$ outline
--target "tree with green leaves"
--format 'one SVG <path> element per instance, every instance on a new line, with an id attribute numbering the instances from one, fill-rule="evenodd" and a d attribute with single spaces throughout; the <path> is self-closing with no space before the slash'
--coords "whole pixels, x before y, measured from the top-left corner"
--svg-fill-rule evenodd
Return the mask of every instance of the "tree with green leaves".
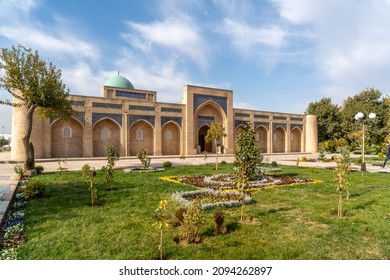
<path id="1" fill-rule="evenodd" d="M 61 79 L 61 73 L 52 62 L 47 62 L 39 58 L 38 51 L 33 52 L 19 44 L 18 47 L 13 46 L 12 49 L 1 48 L 0 59 L 0 69 L 3 73 L 0 77 L 0 87 L 5 89 L 14 97 L 14 101 L 0 101 L 3 104 L 14 106 L 25 106 L 27 111 L 26 116 L 26 130 L 23 139 L 23 143 L 25 151 L 25 161 L 24 165 L 26 170 L 31 170 L 35 167 L 33 148 L 32 144 L 30 140 L 32 129 L 34 112 L 36 112 L 43 118 L 58 117 L 65 119 L 72 116 L 73 110 L 70 102 L 68 99 L 69 92 L 65 87 Z"/>
<path id="2" fill-rule="evenodd" d="M 113 169 L 117 160 L 119 160 L 119 155 L 118 151 L 116 151 L 113 145 L 110 145 L 107 149 L 107 165 L 102 167 L 102 171 L 103 171 L 105 175 L 106 181 L 110 186 L 111 187 L 111 191 L 113 190 L 112 186 L 114 179 L 114 171 Z"/>
<path id="3" fill-rule="evenodd" d="M 222 123 L 220 122 L 211 122 L 211 124 L 210 128 L 207 132 L 207 134 L 205 137 L 206 142 L 208 143 L 213 142 L 215 147 L 216 153 L 216 170 L 218 170 L 218 141 L 224 137 L 226 137 L 225 128 L 224 128 Z"/>
<path id="4" fill-rule="evenodd" d="M 352 140 L 355 134 L 361 132 L 362 128 L 362 123 L 364 123 L 366 131 L 366 142 L 372 144 L 380 144 L 384 142 L 389 130 L 389 125 L 387 117 L 389 113 L 389 104 L 383 100 L 381 91 L 373 88 L 368 88 L 352 97 L 347 98 L 344 102 L 341 111 L 341 126 L 342 130 L 345 134 L 345 138 Z M 358 112 L 362 112 L 366 116 L 362 120 L 356 121 L 354 118 Z M 375 113 L 377 117 L 373 119 L 369 119 L 368 116 L 371 113 Z"/>
<path id="5" fill-rule="evenodd" d="M 98 198 L 97 189 L 95 184 L 96 184 L 95 178 L 96 174 L 96 172 L 94 168 L 92 167 L 87 163 L 82 166 L 82 170 L 81 171 L 84 178 L 89 182 L 89 186 L 88 189 L 90 193 L 91 199 L 91 205 L 94 206 L 94 202 L 96 202 Z"/>
<path id="6" fill-rule="evenodd" d="M 338 139 L 341 135 L 341 128 L 340 124 L 341 120 L 341 116 L 340 109 L 338 105 L 332 104 L 331 98 L 322 98 L 321 100 L 314 102 L 310 102 L 306 111 L 305 110 L 305 114 L 308 114 L 317 116 L 318 138 L 319 143 L 329 140 L 334 139 L 334 140 Z"/>
<path id="7" fill-rule="evenodd" d="M 241 193 L 241 222 L 243 219 L 245 203 L 245 192 L 249 185 L 249 181 L 255 179 L 256 175 L 257 165 L 261 164 L 262 156 L 257 147 L 255 136 L 256 135 L 252 123 L 247 122 L 245 126 L 240 129 L 236 145 L 236 152 L 234 164 L 236 168 L 236 173 L 235 186 L 237 190 Z"/>

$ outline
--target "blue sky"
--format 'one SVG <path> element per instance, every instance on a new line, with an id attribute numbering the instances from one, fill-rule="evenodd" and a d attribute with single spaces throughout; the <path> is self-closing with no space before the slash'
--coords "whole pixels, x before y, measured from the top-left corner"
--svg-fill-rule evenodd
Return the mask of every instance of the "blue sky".
<path id="1" fill-rule="evenodd" d="M 72 0 L 63 1 L 45 0 L 0 0 L 0 46 L 9 48 L 20 43 L 39 51 L 41 58 L 51 61 L 62 70 L 63 80 L 72 94 L 100 96 L 103 83 L 118 71 L 133 83 L 136 88 L 157 91 L 158 102 L 180 102 L 184 85 L 191 84 L 234 90 L 234 107 L 292 113 L 304 113 L 309 101 L 316 101 L 324 97 L 331 97 L 334 103 L 341 104 L 346 97 L 352 96 L 368 87 L 375 87 L 387 95 L 390 84 L 390 0 L 310 0 L 207 0 L 154 0 L 112 1 Z M 0 132 L 10 133 L 11 128 L 11 109 L 0 104 Z M 0 94 L 2 100 L 10 97 L 3 90 Z"/>

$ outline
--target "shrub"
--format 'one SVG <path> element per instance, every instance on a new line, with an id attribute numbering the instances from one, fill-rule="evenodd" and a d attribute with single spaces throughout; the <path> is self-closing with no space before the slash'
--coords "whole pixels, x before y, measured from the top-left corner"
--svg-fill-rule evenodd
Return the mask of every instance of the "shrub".
<path id="1" fill-rule="evenodd" d="M 168 168 L 172 166 L 172 163 L 170 161 L 166 161 L 163 163 L 163 167 L 166 168 Z"/>
<path id="2" fill-rule="evenodd" d="M 23 191 L 24 195 L 24 197 L 26 200 L 30 200 L 35 198 L 39 198 L 43 197 L 44 193 L 45 187 L 43 183 L 39 181 L 28 181 Z"/>
<path id="3" fill-rule="evenodd" d="M 91 197 L 91 203 L 93 207 L 94 205 L 94 200 L 95 202 L 98 198 L 97 189 L 95 185 L 95 180 L 96 172 L 93 167 L 92 169 L 88 163 L 82 166 L 82 174 L 90 184 L 89 188 L 88 189 L 90 193 Z"/>
<path id="4" fill-rule="evenodd" d="M 307 160 L 308 159 L 304 156 L 302 156 L 300 160 L 302 162 L 306 162 Z"/>
<path id="5" fill-rule="evenodd" d="M 188 208 L 180 207 L 182 208 L 178 208 L 175 212 L 175 218 L 179 221 L 180 225 L 182 225 L 184 221 L 184 214 L 186 213 L 187 209 Z"/>
<path id="6" fill-rule="evenodd" d="M 203 224 L 204 220 L 201 210 L 200 206 L 200 202 L 197 200 L 195 200 L 188 209 L 184 215 L 183 226 L 183 231 L 184 229 L 183 236 L 182 236 L 184 239 L 188 244 L 192 243 L 196 243 L 201 241 L 201 238 L 199 233 L 200 229 L 200 226 Z"/>
<path id="7" fill-rule="evenodd" d="M 276 161 L 272 161 L 271 164 L 272 167 L 277 167 L 278 165 Z"/>
<path id="8" fill-rule="evenodd" d="M 151 159 L 149 158 L 148 157 L 147 151 L 143 148 L 139 151 L 141 152 L 138 152 L 136 156 L 137 156 L 137 157 L 141 162 L 144 168 L 144 169 L 148 169 L 149 168 Z"/>
<path id="9" fill-rule="evenodd" d="M 35 169 L 37 173 L 37 174 L 41 174 L 44 170 L 44 167 L 40 165 L 36 166 L 35 165 Z"/>
<path id="10" fill-rule="evenodd" d="M 384 158 L 384 154 L 381 152 L 379 153 L 378 154 L 378 158 Z"/>
<path id="11" fill-rule="evenodd" d="M 221 163 L 221 165 L 226 165 L 227 163 L 224 159 Z"/>
<path id="12" fill-rule="evenodd" d="M 25 171 L 23 166 L 21 165 L 15 165 L 14 168 L 15 173 L 19 175 L 19 176 L 23 176 Z"/>

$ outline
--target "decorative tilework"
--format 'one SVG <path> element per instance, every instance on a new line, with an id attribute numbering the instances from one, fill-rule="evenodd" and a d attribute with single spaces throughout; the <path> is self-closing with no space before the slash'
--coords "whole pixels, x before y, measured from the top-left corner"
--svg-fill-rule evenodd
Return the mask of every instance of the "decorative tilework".
<path id="1" fill-rule="evenodd" d="M 287 129 L 287 124 L 285 123 L 274 123 L 273 122 L 272 127 L 273 132 L 277 127 L 281 127 L 285 129 L 286 131 Z"/>
<path id="2" fill-rule="evenodd" d="M 174 108 L 162 107 L 161 110 L 161 112 L 168 112 L 181 113 L 182 111 L 182 109 Z"/>
<path id="3" fill-rule="evenodd" d="M 254 117 L 256 118 L 269 119 L 270 116 L 266 115 L 256 115 L 255 113 Z"/>
<path id="4" fill-rule="evenodd" d="M 214 121 L 214 117 L 212 116 L 198 116 L 198 128 L 202 127 L 202 126 L 206 125 L 210 126 L 212 121 Z"/>
<path id="5" fill-rule="evenodd" d="M 245 117 L 249 118 L 250 116 L 250 114 L 240 113 L 235 113 L 235 116 L 238 117 Z"/>
<path id="6" fill-rule="evenodd" d="M 111 108 L 118 109 L 122 109 L 122 104 L 115 104 L 107 103 L 93 102 L 92 105 L 92 107 L 105 108 Z"/>
<path id="7" fill-rule="evenodd" d="M 274 116 L 273 119 L 276 120 L 287 120 L 287 117 L 281 116 Z"/>
<path id="8" fill-rule="evenodd" d="M 167 122 L 172 121 L 176 123 L 181 127 L 182 127 L 182 118 L 180 117 L 170 117 L 165 116 L 161 117 L 161 126 L 164 126 Z"/>
<path id="9" fill-rule="evenodd" d="M 143 93 L 133 92 L 123 91 L 117 90 L 116 92 L 116 96 L 119 97 L 138 98 L 136 99 L 145 99 L 147 98 L 147 94 Z"/>
<path id="10" fill-rule="evenodd" d="M 294 121 L 303 121 L 303 118 L 290 117 L 292 118 L 289 120 Z"/>
<path id="11" fill-rule="evenodd" d="M 106 118 L 111 119 L 115 121 L 121 126 L 122 126 L 122 114 L 117 114 L 99 113 L 92 113 L 92 124 L 93 126 L 99 121 Z"/>
<path id="12" fill-rule="evenodd" d="M 128 124 L 129 128 L 131 126 L 138 121 L 143 120 L 147 121 L 155 127 L 155 116 L 143 115 L 128 115 Z"/>
<path id="13" fill-rule="evenodd" d="M 129 105 L 129 110 L 135 110 L 150 111 L 155 111 L 155 107 L 149 106 L 145 106 L 133 105 Z"/>
<path id="14" fill-rule="evenodd" d="M 267 122 L 255 122 L 254 125 L 255 129 L 259 127 L 259 126 L 263 126 L 264 127 L 268 130 L 269 130 L 269 123 Z"/>
<path id="15" fill-rule="evenodd" d="M 85 112 L 77 112 L 77 111 L 73 114 L 72 118 L 76 119 L 77 120 L 83 125 L 85 126 Z M 50 120 L 50 124 L 52 124 L 58 119 L 60 118 L 57 117 L 51 117 Z"/>
<path id="16" fill-rule="evenodd" d="M 235 120 L 235 126 L 236 128 L 241 125 L 246 125 L 248 121 L 240 120 Z"/>
<path id="17" fill-rule="evenodd" d="M 71 101 L 71 105 L 74 106 L 85 107 L 85 101 Z"/>
<path id="18" fill-rule="evenodd" d="M 290 124 L 290 130 L 292 130 L 296 127 L 298 127 L 302 132 L 303 130 L 303 125 L 301 124 Z"/>
<path id="19" fill-rule="evenodd" d="M 203 104 L 208 101 L 213 101 L 219 105 L 224 111 L 227 116 L 227 97 L 212 96 L 199 94 L 194 94 L 194 112 Z"/>

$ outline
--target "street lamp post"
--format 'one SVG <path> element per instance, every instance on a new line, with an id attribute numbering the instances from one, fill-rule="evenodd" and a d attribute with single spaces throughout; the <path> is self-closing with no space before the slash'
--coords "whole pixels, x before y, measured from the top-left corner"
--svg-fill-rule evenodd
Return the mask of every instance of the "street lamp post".
<path id="1" fill-rule="evenodd" d="M 365 125 L 363 121 L 362 124 L 362 156 L 361 171 L 366 171 L 365 154 Z M 364 113 L 360 112 L 358 112 L 355 116 L 355 120 L 361 120 L 365 117 Z M 377 118 L 375 113 L 371 113 L 367 116 L 371 119 Z"/>

